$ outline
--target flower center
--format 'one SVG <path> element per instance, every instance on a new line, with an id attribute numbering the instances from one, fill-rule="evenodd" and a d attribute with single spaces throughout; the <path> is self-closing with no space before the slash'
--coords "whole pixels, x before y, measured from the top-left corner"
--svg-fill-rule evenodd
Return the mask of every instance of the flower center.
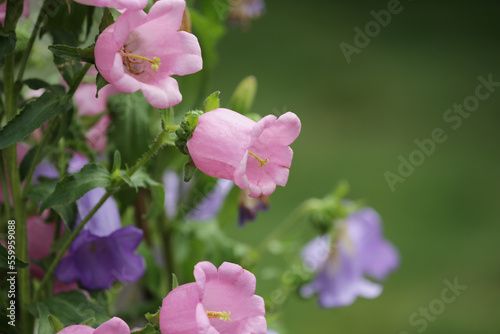
<path id="1" fill-rule="evenodd" d="M 133 69 L 134 65 L 142 64 L 144 60 L 145 61 L 152 63 L 151 68 L 156 71 L 158 70 L 160 65 L 161 65 L 160 58 L 154 56 L 153 60 L 145 57 L 133 54 L 126 50 L 123 46 L 120 51 L 122 57 L 123 63 L 131 73 L 136 75 L 144 72 L 144 70 L 140 71 Z"/>
<path id="2" fill-rule="evenodd" d="M 232 319 L 228 318 L 231 314 L 231 312 L 227 312 L 223 311 L 222 312 L 212 311 L 206 311 L 207 317 L 213 319 L 217 318 L 223 321 L 227 321 L 228 319 L 232 324 Z"/>
<path id="3" fill-rule="evenodd" d="M 265 159 L 265 160 L 262 159 L 252 152 L 250 151 L 248 151 L 248 154 L 257 159 L 257 160 L 260 164 L 259 168 L 261 168 L 265 166 L 269 161 L 269 159 Z"/>

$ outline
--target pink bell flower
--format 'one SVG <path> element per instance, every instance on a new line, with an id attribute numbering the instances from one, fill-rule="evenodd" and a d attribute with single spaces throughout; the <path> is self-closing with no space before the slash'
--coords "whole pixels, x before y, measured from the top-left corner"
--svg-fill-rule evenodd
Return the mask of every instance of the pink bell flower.
<path id="1" fill-rule="evenodd" d="M 86 5 L 100 7 L 106 7 L 118 9 L 140 10 L 146 7 L 148 0 L 76 0 L 74 1 Z"/>
<path id="2" fill-rule="evenodd" d="M 265 334 L 267 330 L 264 301 L 260 296 L 255 295 L 256 279 L 254 275 L 237 264 L 225 262 L 218 269 L 209 262 L 199 262 L 194 269 L 195 283 L 184 284 L 171 291 L 164 299 L 160 313 L 160 329 L 163 334 L 196 334 L 201 333 L 214 334 L 221 333 L 230 334 L 242 333 Z"/>
<path id="3" fill-rule="evenodd" d="M 285 186 L 287 182 L 293 155 L 293 151 L 289 146 L 299 135 L 301 127 L 300 119 L 293 112 L 288 112 L 277 118 L 273 115 L 269 115 L 256 122 L 234 111 L 222 108 L 218 108 L 200 116 L 192 137 L 187 143 L 187 147 L 196 167 L 206 174 L 214 177 L 233 180 L 238 187 L 251 190 L 249 196 L 254 198 L 268 196 L 275 191 L 276 185 Z"/>
<path id="4" fill-rule="evenodd" d="M 89 326 L 83 325 L 75 325 L 69 326 L 58 332 L 58 334 L 130 334 L 130 328 L 121 318 L 114 317 L 106 322 L 105 322 L 95 329 Z"/>
<path id="5" fill-rule="evenodd" d="M 155 3 L 147 14 L 143 11 L 126 11 L 118 18 L 116 22 L 105 29 L 98 38 L 95 47 L 95 54 L 96 66 L 103 77 L 120 91 L 126 93 L 131 93 L 141 90 L 148 101 L 154 108 L 168 108 L 181 102 L 182 98 L 177 82 L 171 75 L 185 75 L 197 72 L 202 69 L 202 62 L 201 51 L 197 38 L 193 35 L 184 31 L 179 31 L 186 2 L 182 0 L 160 0 Z"/>

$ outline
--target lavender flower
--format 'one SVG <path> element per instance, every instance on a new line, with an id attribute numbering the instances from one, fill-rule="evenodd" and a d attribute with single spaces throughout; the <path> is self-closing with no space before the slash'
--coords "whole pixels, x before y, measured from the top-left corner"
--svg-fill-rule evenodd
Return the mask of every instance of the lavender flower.
<path id="1" fill-rule="evenodd" d="M 267 211 L 269 207 L 269 196 L 264 197 L 254 198 L 249 197 L 249 190 L 242 190 L 240 194 L 239 205 L 239 221 L 238 223 L 239 227 L 243 227 L 247 221 L 251 221 L 255 220 L 259 211 Z"/>
<path id="2" fill-rule="evenodd" d="M 399 255 L 394 246 L 383 238 L 381 220 L 376 211 L 370 208 L 364 208 L 351 215 L 344 221 L 339 223 L 338 234 L 333 243 L 330 235 L 321 236 L 316 238 L 303 248 L 302 255 L 304 262 L 310 269 L 318 274 L 312 282 L 302 287 L 301 292 L 302 296 L 309 297 L 318 292 L 320 306 L 327 308 L 346 306 L 352 304 L 358 296 L 369 298 L 377 298 L 382 291 L 382 286 L 367 279 L 363 276 L 368 275 L 378 280 L 382 280 L 399 265 Z"/>
<path id="3" fill-rule="evenodd" d="M 208 221 L 214 219 L 220 211 L 225 199 L 234 185 L 233 181 L 222 179 L 218 179 L 214 188 L 196 207 L 192 208 L 186 216 L 186 219 L 190 221 Z M 165 203 L 164 205 L 167 217 L 174 220 L 177 215 L 178 211 L 177 207 L 181 201 L 182 198 L 192 186 L 192 180 L 186 183 L 181 180 L 178 174 L 170 170 L 166 170 L 163 175 L 163 182 L 165 189 Z"/>
<path id="4" fill-rule="evenodd" d="M 145 273 L 145 262 L 142 256 L 134 253 L 142 239 L 143 231 L 133 226 L 121 227 L 120 218 L 117 206 L 113 199 L 109 198 L 86 225 L 70 246 L 69 255 L 62 259 L 55 272 L 59 280 L 67 283 L 79 280 L 86 289 L 109 289 L 114 281 L 133 282 L 137 280 Z M 77 225 L 85 217 L 104 194 L 105 190 L 101 188 L 96 188 L 86 194 L 77 201 L 78 213 Z"/>

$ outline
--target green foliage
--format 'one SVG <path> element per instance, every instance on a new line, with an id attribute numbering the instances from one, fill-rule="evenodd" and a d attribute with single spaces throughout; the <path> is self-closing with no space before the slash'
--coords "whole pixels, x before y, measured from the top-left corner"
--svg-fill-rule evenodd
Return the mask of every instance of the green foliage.
<path id="1" fill-rule="evenodd" d="M 0 268 L 3 268 L 13 272 L 14 268 L 14 267 L 9 265 L 8 260 L 9 256 L 8 251 L 4 246 L 0 244 Z M 28 267 L 28 263 L 26 263 L 16 258 L 15 261 L 15 269 L 20 269 Z"/>
<path id="2" fill-rule="evenodd" d="M 161 334 L 159 327 L 155 325 L 149 324 L 147 324 L 144 328 L 138 331 L 131 332 L 134 334 Z"/>
<path id="3" fill-rule="evenodd" d="M 99 27 L 99 33 L 101 33 L 109 26 L 115 22 L 114 18 L 111 12 L 108 8 L 104 8 L 103 10 L 103 14 Z"/>
<path id="4" fill-rule="evenodd" d="M 48 316 L 48 320 L 51 328 L 54 333 L 57 333 L 63 329 L 64 327 L 60 321 L 55 317 L 53 315 L 49 314 Z"/>
<path id="5" fill-rule="evenodd" d="M 253 103 L 257 89 L 257 79 L 253 76 L 248 76 L 241 81 L 235 90 L 227 106 L 228 109 L 233 110 L 239 113 L 243 114 L 247 114 L 251 107 Z"/>
<path id="6" fill-rule="evenodd" d="M 172 273 L 172 290 L 173 290 L 179 286 L 178 280 L 176 275 L 174 274 L 176 273 Z"/>
<path id="7" fill-rule="evenodd" d="M 184 165 L 183 170 L 183 178 L 184 182 L 189 182 L 193 177 L 197 169 L 197 168 L 190 156 L 188 160 Z"/>
<path id="8" fill-rule="evenodd" d="M 56 206 L 66 205 L 77 200 L 91 190 L 97 188 L 108 188 L 111 183 L 111 178 L 109 173 L 101 164 L 91 163 L 86 165 L 77 173 L 66 176 L 58 182 L 54 190 L 42 204 L 40 208 L 40 214 L 45 209 Z"/>
<path id="9" fill-rule="evenodd" d="M 197 125 L 198 121 L 198 117 L 203 114 L 203 111 L 197 110 L 193 110 L 195 111 L 190 111 L 185 114 L 181 123 L 179 129 L 177 129 L 175 133 L 177 137 L 175 143 L 179 150 L 184 154 L 188 155 L 189 153 L 187 147 L 187 141 L 191 138 L 194 131 Z"/>
<path id="10" fill-rule="evenodd" d="M 82 292 L 74 290 L 73 291 L 60 293 L 44 301 L 35 304 L 29 307 L 29 311 L 38 319 L 39 328 L 37 333 L 52 333 L 49 317 L 50 315 L 55 318 L 65 327 L 72 325 L 81 323 L 94 317 L 97 326 L 110 319 L 106 314 L 104 309 L 93 301 L 88 299 Z M 42 328 L 43 332 L 39 332 Z"/>
<path id="11" fill-rule="evenodd" d="M 63 87 L 58 87 L 51 91 L 47 91 L 40 97 L 27 103 L 17 116 L 15 117 L 0 130 L 0 149 L 3 149 L 11 145 L 20 141 L 42 125 L 44 123 L 54 117 L 67 111 L 71 108 L 71 103 L 67 101 Z"/>
<path id="12" fill-rule="evenodd" d="M 94 46 L 83 49 L 66 45 L 52 45 L 47 48 L 56 56 L 69 60 L 92 63 L 93 64 L 95 63 L 94 50 Z"/>
<path id="13" fill-rule="evenodd" d="M 96 77 L 96 84 L 97 88 L 96 95 L 96 99 L 98 96 L 98 92 L 105 86 L 109 84 L 99 72 Z"/>
<path id="14" fill-rule="evenodd" d="M 148 213 L 144 219 L 151 219 L 156 218 L 159 214 L 163 212 L 164 205 L 165 199 L 165 193 L 164 188 L 162 184 L 157 182 L 151 178 L 148 174 L 141 170 L 138 170 L 130 179 L 132 183 L 135 187 L 148 188 L 151 194 L 151 206 Z"/>
<path id="15" fill-rule="evenodd" d="M 219 95 L 220 97 L 220 91 L 216 91 L 207 97 L 204 102 L 204 111 L 205 113 L 215 109 L 219 108 L 220 104 L 220 100 Z"/>
<path id="16" fill-rule="evenodd" d="M 110 97 L 108 101 L 108 107 L 113 119 L 112 126 L 108 129 L 109 141 L 113 149 L 120 151 L 122 162 L 131 167 L 142 155 L 148 148 L 153 138 L 151 131 L 152 124 L 151 124 L 153 109 L 143 96 L 141 92 L 137 92 L 133 94 L 121 94 Z"/>
<path id="17" fill-rule="evenodd" d="M 145 314 L 146 319 L 151 323 L 155 325 L 159 325 L 159 320 L 160 310 L 157 311 L 157 312 L 153 314 L 149 313 Z M 175 278 L 176 280 L 175 274 L 173 274 L 173 278 Z"/>
<path id="18" fill-rule="evenodd" d="M 4 33 L 0 34 L 0 68 L 3 67 L 5 56 L 6 56 L 13 52 L 15 48 L 17 40 L 15 32 L 11 32 L 9 33 Z"/>

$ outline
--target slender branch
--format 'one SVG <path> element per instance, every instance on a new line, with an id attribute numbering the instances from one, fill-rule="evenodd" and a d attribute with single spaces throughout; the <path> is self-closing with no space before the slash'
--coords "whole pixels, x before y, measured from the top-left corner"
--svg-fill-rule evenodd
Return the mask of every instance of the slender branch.
<path id="1" fill-rule="evenodd" d="M 88 71 L 92 64 L 87 62 L 84 66 L 74 77 L 69 90 L 67 94 L 67 100 L 69 101 L 73 96 L 87 72 Z"/>
<path id="2" fill-rule="evenodd" d="M 24 51 L 22 57 L 20 61 L 20 66 L 18 71 L 17 82 L 22 81 L 28 60 L 33 46 L 39 31 L 45 18 L 46 14 L 45 7 L 46 1 L 44 0 L 36 22 L 25 50 Z"/>
<path id="3" fill-rule="evenodd" d="M 14 209 L 14 215 L 16 223 L 16 245 L 17 257 L 23 261 L 28 261 L 27 242 L 27 232 L 25 204 L 22 200 L 22 191 L 17 160 L 17 145 L 14 144 L 6 148 L 7 171 L 9 175 L 10 184 Z M 5 63 L 3 68 L 4 80 L 5 103 L 7 119 L 9 121 L 15 117 L 18 111 L 17 104 L 17 96 L 14 85 L 14 75 L 15 55 L 12 53 L 5 57 Z M 25 269 L 19 271 L 18 275 L 20 310 L 20 315 L 22 327 L 24 333 L 30 333 L 32 326 L 32 319 L 26 307 L 30 304 L 30 293 L 29 270 Z"/>
<path id="4" fill-rule="evenodd" d="M 71 244 L 86 224 L 113 193 L 113 191 L 108 190 L 99 201 L 85 217 L 71 234 L 59 251 L 57 255 L 50 265 L 35 294 L 35 302 L 40 298 L 40 294 L 45 286 L 51 278 L 56 268 L 63 256 L 69 248 Z M 168 144 L 173 145 L 173 141 L 169 140 L 168 133 L 164 131 L 162 131 L 148 150 L 128 172 L 127 175 L 130 177 L 136 172 L 148 161 L 152 158 L 163 145 Z M 116 183 L 114 188 L 117 189 L 124 183 L 123 179 L 119 179 Z"/>

